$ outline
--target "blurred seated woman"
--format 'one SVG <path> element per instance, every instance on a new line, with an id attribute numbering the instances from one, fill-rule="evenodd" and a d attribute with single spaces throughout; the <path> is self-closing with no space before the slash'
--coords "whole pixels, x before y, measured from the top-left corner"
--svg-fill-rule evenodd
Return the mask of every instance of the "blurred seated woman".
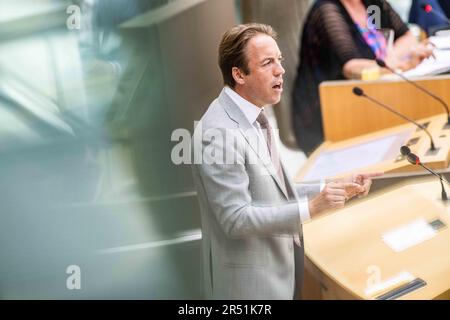
<path id="1" fill-rule="evenodd" d="M 293 91 L 293 117 L 295 134 L 300 148 L 307 154 L 314 150 L 323 140 L 322 116 L 320 106 L 318 87 L 322 81 L 346 79 L 358 79 L 366 68 L 377 67 L 374 59 L 378 58 L 384 60 L 388 66 L 405 71 L 415 67 L 424 59 L 432 55 L 432 50 L 426 42 L 419 43 L 387 1 L 383 0 L 316 0 L 307 16 L 301 38 L 300 59 Z M 394 32 L 392 49 L 388 49 L 388 41 L 384 34 Z M 376 16 L 377 10 L 373 11 L 374 4 L 380 14 Z"/>

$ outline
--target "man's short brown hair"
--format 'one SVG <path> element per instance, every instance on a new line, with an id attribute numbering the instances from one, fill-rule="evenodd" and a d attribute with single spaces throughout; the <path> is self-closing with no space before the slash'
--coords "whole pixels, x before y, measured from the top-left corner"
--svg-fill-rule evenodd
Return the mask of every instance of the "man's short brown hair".
<path id="1" fill-rule="evenodd" d="M 247 61 L 245 52 L 246 46 L 249 40 L 259 34 L 265 34 L 272 37 L 274 40 L 278 36 L 271 26 L 257 23 L 250 23 L 248 24 L 244 24 L 238 25 L 228 30 L 223 36 L 219 48 L 219 66 L 222 73 L 224 84 L 234 88 L 235 84 L 235 81 L 232 75 L 232 68 L 236 67 L 242 70 L 245 74 L 249 74 L 248 61 Z"/>

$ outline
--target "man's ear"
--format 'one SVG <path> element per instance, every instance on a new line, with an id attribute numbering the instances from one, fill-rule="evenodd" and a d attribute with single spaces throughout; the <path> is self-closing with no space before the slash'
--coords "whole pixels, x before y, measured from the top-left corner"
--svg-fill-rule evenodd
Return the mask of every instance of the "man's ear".
<path id="1" fill-rule="evenodd" d="M 239 68 L 235 67 L 232 68 L 232 73 L 233 79 L 234 79 L 236 83 L 241 85 L 245 84 L 244 73 Z"/>

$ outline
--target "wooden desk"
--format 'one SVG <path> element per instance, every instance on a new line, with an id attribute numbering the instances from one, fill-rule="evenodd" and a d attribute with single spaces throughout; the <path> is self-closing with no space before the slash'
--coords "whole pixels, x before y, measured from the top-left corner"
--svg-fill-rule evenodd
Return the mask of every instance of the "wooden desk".
<path id="1" fill-rule="evenodd" d="M 411 150 L 420 157 L 422 162 L 432 168 L 437 169 L 445 169 L 449 167 L 450 161 L 450 128 L 444 129 L 447 120 L 446 115 L 442 114 L 441 115 L 420 119 L 419 123 L 428 123 L 428 129 L 432 136 L 439 151 L 434 154 L 427 154 L 430 147 L 430 140 L 424 131 L 418 131 L 414 125 L 409 123 L 346 140 L 337 142 L 324 142 L 308 159 L 299 170 L 294 179 L 296 182 L 317 180 L 325 178 L 340 177 L 355 172 L 372 172 L 401 173 L 419 171 L 423 171 L 422 167 L 412 165 L 405 159 L 400 157 L 400 146 L 405 145 L 409 142 L 416 140 L 415 144 L 410 146 Z M 398 141 L 396 141 L 385 155 L 380 157 L 375 153 L 368 156 L 378 157 L 382 160 L 372 161 L 371 165 L 359 166 L 358 154 L 348 161 L 354 161 L 355 165 L 348 165 L 347 162 L 337 164 L 336 169 L 340 164 L 344 169 L 351 168 L 351 169 L 335 174 L 318 177 L 310 172 L 317 172 L 319 167 L 318 162 L 324 160 L 320 158 L 334 153 L 338 157 L 338 152 L 342 152 L 357 147 L 369 154 L 372 150 L 366 146 L 378 140 L 398 136 Z M 361 154 L 361 158 L 367 157 L 367 154 Z M 340 159 L 334 159 L 336 163 Z M 330 171 L 339 171 L 334 169 Z"/>
<path id="2" fill-rule="evenodd" d="M 402 119 L 386 110 L 361 97 L 355 96 L 352 92 L 353 86 L 359 86 L 368 94 L 415 120 L 439 114 L 445 112 L 441 104 L 406 82 L 397 78 L 393 80 L 361 81 L 330 81 L 321 83 L 319 90 L 324 130 L 324 140 L 336 142 L 405 123 Z M 450 102 L 450 75 L 413 79 L 447 102 Z"/>
<path id="3" fill-rule="evenodd" d="M 450 299 L 450 229 L 447 227 L 440 231 L 433 238 L 398 253 L 395 252 L 382 241 L 382 234 L 420 218 L 430 221 L 439 218 L 448 226 L 450 222 L 450 203 L 444 204 L 440 199 L 441 190 L 439 182 L 434 178 L 425 178 L 373 194 L 369 198 L 357 200 L 345 208 L 306 223 L 303 227 L 306 261 L 305 288 L 303 294 L 304 298 L 341 299 L 374 299 L 364 294 L 367 287 L 371 270 L 379 270 L 381 282 L 403 271 L 407 272 L 426 281 L 427 285 L 403 296 L 398 299 Z"/>

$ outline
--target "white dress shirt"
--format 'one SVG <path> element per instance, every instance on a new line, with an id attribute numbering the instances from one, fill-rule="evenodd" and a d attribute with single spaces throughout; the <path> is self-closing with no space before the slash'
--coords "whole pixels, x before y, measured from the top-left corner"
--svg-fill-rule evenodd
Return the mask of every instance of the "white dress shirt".
<path id="1" fill-rule="evenodd" d="M 242 97 L 228 86 L 225 86 L 225 92 L 240 108 L 257 133 L 259 138 L 265 141 L 261 128 L 259 124 L 256 120 L 260 113 L 263 109 L 253 104 Z M 310 215 L 308 201 L 307 196 L 303 196 L 299 198 L 298 204 L 301 222 L 303 223 L 310 219 Z"/>

